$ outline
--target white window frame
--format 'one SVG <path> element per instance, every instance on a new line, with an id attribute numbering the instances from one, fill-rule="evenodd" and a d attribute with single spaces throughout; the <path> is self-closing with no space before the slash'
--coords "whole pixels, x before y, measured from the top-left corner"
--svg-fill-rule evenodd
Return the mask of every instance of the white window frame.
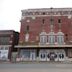
<path id="1" fill-rule="evenodd" d="M 40 35 L 40 44 L 46 44 L 47 42 L 47 35 Z"/>
<path id="2" fill-rule="evenodd" d="M 48 35 L 48 43 L 51 44 L 55 44 L 55 35 Z"/>
<path id="3" fill-rule="evenodd" d="M 57 35 L 57 43 L 60 44 L 64 44 L 64 35 Z"/>

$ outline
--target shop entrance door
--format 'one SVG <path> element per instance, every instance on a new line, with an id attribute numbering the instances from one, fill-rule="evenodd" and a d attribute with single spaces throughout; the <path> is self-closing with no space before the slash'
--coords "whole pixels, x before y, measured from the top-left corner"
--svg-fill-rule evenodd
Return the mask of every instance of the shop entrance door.
<path id="1" fill-rule="evenodd" d="M 55 61 L 55 53 L 54 52 L 50 52 L 50 61 Z"/>
<path id="2" fill-rule="evenodd" d="M 31 52 L 30 55 L 30 60 L 33 61 L 37 58 L 36 57 L 35 52 Z"/>

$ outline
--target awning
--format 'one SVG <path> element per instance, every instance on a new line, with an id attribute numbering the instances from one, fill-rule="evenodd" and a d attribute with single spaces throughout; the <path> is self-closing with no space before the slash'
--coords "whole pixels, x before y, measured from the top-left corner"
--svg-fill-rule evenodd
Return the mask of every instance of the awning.
<path id="1" fill-rule="evenodd" d="M 0 47 L 11 47 L 13 45 L 0 45 Z"/>
<path id="2" fill-rule="evenodd" d="M 15 48 L 44 48 L 42 47 L 48 48 L 52 47 L 53 48 L 59 47 L 60 48 L 64 48 L 68 47 L 72 48 L 72 45 L 16 45 Z"/>

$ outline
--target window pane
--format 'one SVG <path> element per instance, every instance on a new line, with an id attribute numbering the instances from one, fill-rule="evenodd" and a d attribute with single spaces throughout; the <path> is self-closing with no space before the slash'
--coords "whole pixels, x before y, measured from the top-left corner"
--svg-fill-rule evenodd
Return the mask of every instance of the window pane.
<path id="1" fill-rule="evenodd" d="M 64 37 L 62 35 L 58 35 L 60 36 L 57 36 L 57 40 L 58 44 L 63 44 L 64 42 Z"/>
<path id="2" fill-rule="evenodd" d="M 50 35 L 48 38 L 48 40 L 50 44 L 54 44 L 55 42 L 55 36 L 54 35 Z"/>
<path id="3" fill-rule="evenodd" d="M 61 19 L 58 19 L 58 23 L 61 23 Z"/>
<path id="4" fill-rule="evenodd" d="M 9 44 L 10 38 L 11 37 L 0 37 L 0 44 L 2 45 Z"/>
<path id="5" fill-rule="evenodd" d="M 40 42 L 41 44 L 45 44 L 47 41 L 47 36 L 40 36 Z"/>
<path id="6" fill-rule="evenodd" d="M 29 25 L 27 25 L 27 31 L 29 31 Z"/>
<path id="7" fill-rule="evenodd" d="M 9 47 L 7 47 L 3 46 L 3 50 L 8 50 Z"/>

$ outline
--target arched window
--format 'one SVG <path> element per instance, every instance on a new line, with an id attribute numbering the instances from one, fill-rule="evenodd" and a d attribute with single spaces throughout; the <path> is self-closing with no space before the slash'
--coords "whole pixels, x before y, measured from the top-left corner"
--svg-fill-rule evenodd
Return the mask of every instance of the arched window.
<path id="1" fill-rule="evenodd" d="M 57 35 L 57 43 L 60 44 L 64 44 L 64 33 L 60 32 L 58 32 Z"/>
<path id="2" fill-rule="evenodd" d="M 40 37 L 40 44 L 46 44 L 47 42 L 47 36 L 46 32 L 41 32 Z"/>
<path id="3" fill-rule="evenodd" d="M 48 43 L 51 44 L 55 44 L 55 33 L 54 32 L 50 32 L 48 35 Z"/>

